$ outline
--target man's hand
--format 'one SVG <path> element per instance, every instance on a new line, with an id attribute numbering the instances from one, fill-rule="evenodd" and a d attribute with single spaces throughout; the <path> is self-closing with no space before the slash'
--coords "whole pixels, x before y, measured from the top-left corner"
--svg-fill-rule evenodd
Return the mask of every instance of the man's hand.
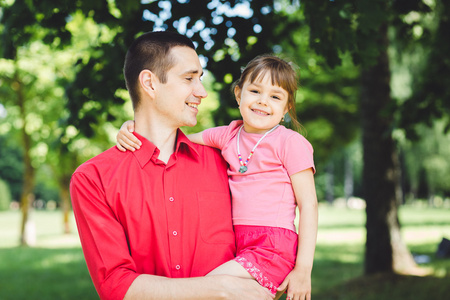
<path id="1" fill-rule="evenodd" d="M 224 285 L 226 291 L 225 295 L 225 299 L 236 300 L 246 299 L 247 300 L 273 300 L 274 296 L 265 288 L 260 285 L 256 280 L 252 279 L 246 279 L 233 276 L 222 275 L 207 276 L 211 278 L 218 277 L 216 279 L 223 278 L 221 281 Z"/>

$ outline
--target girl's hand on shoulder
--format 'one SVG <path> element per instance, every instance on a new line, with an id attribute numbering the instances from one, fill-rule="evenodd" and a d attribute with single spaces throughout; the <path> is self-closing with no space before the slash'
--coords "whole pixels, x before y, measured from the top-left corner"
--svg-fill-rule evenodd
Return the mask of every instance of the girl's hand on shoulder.
<path id="1" fill-rule="evenodd" d="M 130 120 L 123 123 L 117 135 L 116 139 L 117 143 L 116 145 L 119 150 L 123 152 L 127 150 L 134 152 L 136 149 L 140 149 L 140 147 L 142 144 L 140 140 L 133 134 L 135 128 L 135 124 L 134 121 Z"/>
<path id="2" fill-rule="evenodd" d="M 286 277 L 282 283 L 277 290 L 282 291 L 287 288 L 287 300 L 311 300 L 311 274 L 308 272 L 304 272 L 294 269 Z"/>

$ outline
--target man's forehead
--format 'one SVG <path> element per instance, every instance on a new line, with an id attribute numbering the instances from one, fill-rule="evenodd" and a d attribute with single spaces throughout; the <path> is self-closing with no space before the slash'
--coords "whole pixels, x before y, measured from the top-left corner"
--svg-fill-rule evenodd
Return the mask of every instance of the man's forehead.
<path id="1" fill-rule="evenodd" d="M 188 74 L 202 74 L 203 70 L 198 56 L 195 50 L 191 48 L 187 47 L 182 47 L 178 46 L 172 48 L 170 54 L 173 61 L 173 65 L 172 69 L 176 69 L 177 73 Z"/>

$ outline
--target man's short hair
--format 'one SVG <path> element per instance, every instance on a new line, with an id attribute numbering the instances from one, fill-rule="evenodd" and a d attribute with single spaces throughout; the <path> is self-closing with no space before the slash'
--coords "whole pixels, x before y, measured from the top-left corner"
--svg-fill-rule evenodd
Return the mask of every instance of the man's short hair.
<path id="1" fill-rule="evenodd" d="M 175 61 L 171 55 L 169 55 L 172 48 L 178 46 L 189 47 L 195 50 L 193 42 L 187 37 L 175 32 L 165 31 L 151 32 L 143 34 L 136 39 L 129 48 L 125 57 L 124 74 L 126 85 L 132 101 L 134 110 L 139 106 L 140 99 L 139 90 L 139 75 L 142 70 L 149 70 L 155 74 L 162 83 L 167 83 L 167 73 L 173 66 Z"/>

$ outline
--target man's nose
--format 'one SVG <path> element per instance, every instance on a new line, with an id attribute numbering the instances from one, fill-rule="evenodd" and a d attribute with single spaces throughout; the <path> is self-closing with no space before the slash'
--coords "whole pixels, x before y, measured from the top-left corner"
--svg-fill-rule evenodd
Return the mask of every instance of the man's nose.
<path id="1" fill-rule="evenodd" d="M 208 94 L 207 94 L 206 90 L 201 82 L 199 82 L 196 87 L 194 91 L 194 96 L 200 98 L 206 98 Z"/>

